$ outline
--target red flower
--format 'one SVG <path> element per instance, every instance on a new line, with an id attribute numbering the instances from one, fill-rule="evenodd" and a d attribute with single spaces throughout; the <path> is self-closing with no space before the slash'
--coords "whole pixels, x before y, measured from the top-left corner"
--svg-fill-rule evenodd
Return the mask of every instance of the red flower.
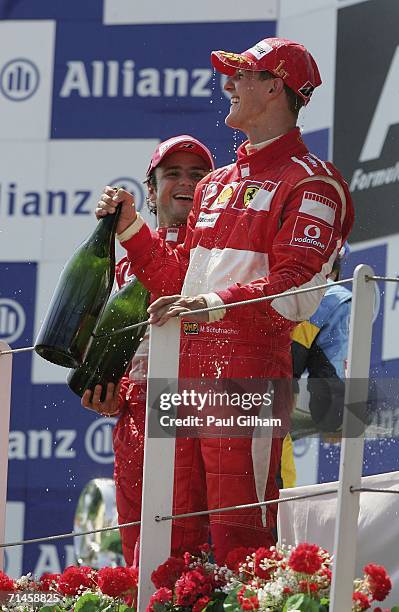
<path id="1" fill-rule="evenodd" d="M 225 561 L 225 565 L 230 569 L 237 572 L 239 570 L 239 566 L 246 561 L 246 557 L 251 555 L 255 552 L 255 548 L 238 547 L 233 549 L 228 553 Z"/>
<path id="2" fill-rule="evenodd" d="M 211 598 L 204 596 L 197 600 L 197 602 L 193 605 L 192 612 L 202 612 L 202 611 L 211 600 Z"/>
<path id="3" fill-rule="evenodd" d="M 212 577 L 205 574 L 203 568 L 199 567 L 194 570 L 186 572 L 176 581 L 175 589 L 176 601 L 177 605 L 186 606 L 194 605 L 198 597 L 210 595 L 213 589 L 212 581 Z"/>
<path id="4" fill-rule="evenodd" d="M 368 587 L 372 595 L 373 599 L 378 601 L 382 601 L 386 598 L 390 591 L 392 587 L 391 580 L 384 567 L 379 565 L 373 564 L 369 564 L 364 567 L 364 573 L 366 574 Z"/>
<path id="5" fill-rule="evenodd" d="M 269 580 L 272 574 L 277 567 L 277 562 L 283 558 L 282 555 L 275 550 L 271 550 L 267 548 L 261 547 L 256 550 L 255 555 L 255 562 L 254 567 L 255 575 L 262 579 Z M 269 565 L 261 563 L 265 559 L 271 560 L 275 563 L 269 563 L 270 567 L 266 569 L 262 568 L 261 565 Z"/>
<path id="6" fill-rule="evenodd" d="M 369 609 L 370 605 L 370 601 L 366 595 L 360 592 L 354 592 L 352 596 L 352 600 L 357 604 L 357 609 L 362 611 L 365 610 Z"/>
<path id="7" fill-rule="evenodd" d="M 171 589 L 173 588 L 177 580 L 182 574 L 185 568 L 185 561 L 182 559 L 174 557 L 170 557 L 167 561 L 162 564 L 155 570 L 151 573 L 151 579 L 154 585 L 158 589 L 165 587 Z"/>
<path id="8" fill-rule="evenodd" d="M 12 592 L 16 590 L 15 584 L 13 580 L 7 576 L 4 572 L 0 571 L 0 591 Z"/>
<path id="9" fill-rule="evenodd" d="M 98 571 L 97 581 L 100 589 L 103 593 L 112 597 L 121 597 L 128 592 L 136 588 L 137 584 L 137 570 L 126 567 L 104 567 Z"/>
<path id="10" fill-rule="evenodd" d="M 55 588 L 58 586 L 58 582 L 61 574 L 55 573 L 43 573 L 39 580 L 38 587 L 40 591 L 47 592 L 51 591 L 51 587 Z"/>
<path id="11" fill-rule="evenodd" d="M 146 612 L 155 612 L 157 607 L 157 606 L 153 604 L 158 604 L 162 605 L 168 602 L 171 602 L 173 595 L 171 590 L 165 587 L 161 587 L 151 596 L 148 607 L 147 606 Z"/>
<path id="12" fill-rule="evenodd" d="M 237 599 L 242 609 L 245 611 L 257 610 L 259 607 L 259 601 L 256 595 L 252 594 L 246 595 L 247 591 L 247 587 L 243 586 L 237 593 Z"/>
<path id="13" fill-rule="evenodd" d="M 319 570 L 322 564 L 322 559 L 319 554 L 320 550 L 318 546 L 305 543 L 298 545 L 291 553 L 288 564 L 293 570 L 300 573 L 313 574 Z"/>
<path id="14" fill-rule="evenodd" d="M 78 567 L 69 565 L 59 577 L 58 586 L 58 590 L 65 595 L 75 595 L 83 588 L 91 588 L 94 584 L 95 571 L 91 568 L 86 566 Z"/>

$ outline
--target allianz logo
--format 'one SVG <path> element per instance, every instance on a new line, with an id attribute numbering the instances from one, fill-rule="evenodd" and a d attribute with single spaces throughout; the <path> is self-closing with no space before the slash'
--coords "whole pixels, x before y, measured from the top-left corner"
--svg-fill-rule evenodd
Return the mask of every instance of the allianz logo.
<path id="1" fill-rule="evenodd" d="M 25 58 L 12 59 L 4 65 L 0 72 L 0 92 L 8 99 L 14 101 L 24 101 L 32 97 L 36 92 L 39 86 L 40 80 L 40 74 L 38 68 L 32 61 Z"/>
<path id="2" fill-rule="evenodd" d="M 81 455 L 82 447 L 77 435 L 77 431 L 73 429 L 61 429 L 53 431 L 46 429 L 44 430 L 28 430 L 24 431 L 18 430 L 10 431 L 8 455 L 9 460 L 44 459 L 67 459 L 74 460 Z M 87 428 L 84 439 L 84 449 L 86 453 L 94 462 L 102 464 L 111 464 L 114 459 L 112 439 L 112 434 L 116 419 L 103 418 L 94 420 Z"/>
<path id="3" fill-rule="evenodd" d="M 26 322 L 26 316 L 23 308 L 17 301 L 7 298 L 0 298 L 0 339 L 11 344 L 20 338 L 25 328 Z"/>
<path id="4" fill-rule="evenodd" d="M 93 215 L 95 202 L 99 199 L 101 194 L 88 189 L 49 189 L 44 191 L 24 190 L 15 182 L 0 182 L 0 217 L 33 216 L 56 216 L 79 215 Z M 145 200 L 145 196 L 143 188 L 139 181 L 128 177 L 122 177 L 108 181 L 104 178 L 104 185 L 116 185 L 124 188 L 135 195 L 136 208 L 139 212 L 142 208 Z"/>
<path id="5" fill-rule="evenodd" d="M 122 61 L 112 60 L 105 61 L 97 60 L 87 63 L 75 60 L 67 62 L 66 73 L 62 83 L 59 96 L 64 99 L 73 96 L 86 98 L 141 97 L 190 97 L 199 98 L 212 96 L 212 79 L 213 71 L 209 68 L 166 68 L 160 69 L 151 67 L 137 68 L 133 59 L 127 59 Z"/>

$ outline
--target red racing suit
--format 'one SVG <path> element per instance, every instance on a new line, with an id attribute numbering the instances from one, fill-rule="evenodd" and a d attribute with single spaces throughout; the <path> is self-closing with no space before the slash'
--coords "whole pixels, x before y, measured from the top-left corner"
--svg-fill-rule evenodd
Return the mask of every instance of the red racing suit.
<path id="1" fill-rule="evenodd" d="M 129 376 L 122 377 L 119 395 L 119 418 L 113 430 L 114 466 L 114 478 L 116 490 L 116 502 L 119 524 L 140 521 L 141 512 L 145 419 L 148 354 L 148 331 L 132 360 Z M 139 526 L 120 529 L 123 553 L 127 565 L 132 565 L 134 560 L 134 553 L 140 530 Z M 183 242 L 186 234 L 186 225 L 178 228 L 160 228 L 156 231 L 168 244 L 172 246 Z M 125 256 L 116 266 L 116 278 L 119 289 L 129 281 L 129 262 Z"/>
<path id="2" fill-rule="evenodd" d="M 248 299 L 275 295 L 291 289 L 313 287 L 325 283 L 342 243 L 346 240 L 353 223 L 353 206 L 347 185 L 335 167 L 311 154 L 303 142 L 297 127 L 250 155 L 245 143 L 238 148 L 237 162 L 212 172 L 197 185 L 184 243 L 172 249 L 139 218 L 131 228 L 133 235 L 123 242 L 132 270 L 154 295 L 193 295 L 215 293 L 227 304 Z M 297 322 L 308 319 L 317 308 L 323 291 L 312 291 L 301 295 L 276 298 L 268 301 L 227 309 L 222 320 L 207 324 L 199 324 L 195 334 L 182 332 L 179 376 L 183 378 L 262 379 L 291 377 L 290 332 Z M 256 502 L 278 497 L 276 477 L 281 454 L 281 438 L 274 438 L 271 447 L 268 439 L 256 436 L 243 438 L 229 437 L 227 428 L 219 438 L 205 438 L 177 441 L 174 495 L 174 514 Z M 211 536 L 217 562 L 222 562 L 230 549 L 240 546 L 271 545 L 274 540 L 276 507 L 267 506 L 210 515 Z M 206 522 L 202 517 L 186 519 L 173 525 L 171 551 L 190 550 L 206 540 Z M 283 386 L 281 406 L 285 402 Z"/>

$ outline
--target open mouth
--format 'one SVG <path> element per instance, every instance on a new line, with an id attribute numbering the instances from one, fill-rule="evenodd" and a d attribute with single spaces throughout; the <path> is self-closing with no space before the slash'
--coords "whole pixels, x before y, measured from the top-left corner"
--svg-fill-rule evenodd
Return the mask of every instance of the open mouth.
<path id="1" fill-rule="evenodd" d="M 232 96 L 230 100 L 231 105 L 234 105 L 239 103 L 239 97 L 237 96 Z"/>
<path id="2" fill-rule="evenodd" d="M 174 196 L 174 199 L 182 201 L 192 202 L 193 200 L 193 195 L 187 194 L 178 194 Z"/>

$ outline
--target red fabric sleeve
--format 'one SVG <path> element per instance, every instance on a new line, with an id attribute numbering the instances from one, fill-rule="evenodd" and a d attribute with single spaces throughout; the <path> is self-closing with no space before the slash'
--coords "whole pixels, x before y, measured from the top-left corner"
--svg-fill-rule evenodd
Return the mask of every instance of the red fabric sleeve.
<path id="1" fill-rule="evenodd" d="M 200 181 L 197 186 L 194 197 L 194 204 L 188 218 L 186 238 L 183 244 L 172 247 L 162 238 L 145 224 L 135 236 L 120 244 L 126 249 L 131 270 L 155 298 L 166 295 L 180 294 L 188 266 L 193 229 L 195 224 L 199 208 L 204 181 Z"/>

